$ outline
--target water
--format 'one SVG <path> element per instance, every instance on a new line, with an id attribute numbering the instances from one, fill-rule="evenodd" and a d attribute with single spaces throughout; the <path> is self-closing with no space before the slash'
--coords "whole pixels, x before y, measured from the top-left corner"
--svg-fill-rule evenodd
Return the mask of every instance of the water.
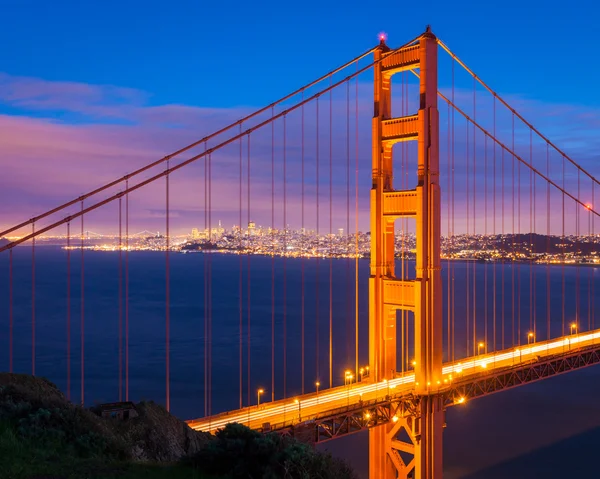
<path id="1" fill-rule="evenodd" d="M 212 276 L 212 413 L 239 407 L 239 370 L 240 270 L 242 282 L 243 403 L 255 403 L 257 388 L 266 389 L 262 401 L 271 399 L 272 273 L 275 277 L 275 397 L 280 398 L 285 391 L 289 398 L 302 392 L 301 324 L 303 304 L 305 323 L 305 391 L 314 391 L 314 381 L 319 380 L 323 388 L 329 385 L 329 321 L 331 309 L 333 337 L 333 385 L 343 383 L 343 370 L 354 367 L 354 260 L 290 259 L 220 254 L 174 254 L 170 255 L 171 310 L 171 412 L 185 419 L 204 416 L 205 270 L 209 263 Z M 454 262 L 450 279 L 454 286 L 455 358 L 461 358 L 483 340 L 488 351 L 524 341 L 535 317 L 537 339 L 545 339 L 548 332 L 548 310 L 551 337 L 560 334 L 564 325 L 576 320 L 582 331 L 595 326 L 595 291 L 589 287 L 600 273 L 599 268 L 534 265 L 501 265 Z M 165 403 L 165 255 L 153 252 L 133 252 L 129 254 L 129 388 L 131 400 L 151 399 Z M 85 324 L 85 404 L 119 400 L 118 352 L 119 318 L 119 253 L 86 251 L 84 256 Z M 67 391 L 67 252 L 48 246 L 35 248 L 36 374 L 53 380 L 63 391 Z M 14 249 L 14 371 L 31 373 L 31 248 Z M 71 400 L 80 401 L 81 251 L 71 252 Z M 8 326 L 8 254 L 0 254 L 0 370 L 9 370 Z M 367 364 L 368 314 L 368 260 L 359 260 L 359 364 Z M 447 349 L 447 318 L 448 266 L 444 262 L 444 341 L 446 358 L 453 352 Z M 250 383 L 247 377 L 247 338 L 248 312 L 251 324 Z M 563 397 L 564 391 L 549 379 L 550 396 Z M 285 354 L 287 372 L 284 376 L 284 315 L 287 343 Z M 466 330 L 467 314 L 472 325 L 474 310 L 476 327 Z M 460 426 L 469 428 L 469 417 L 460 417 Z M 521 388 L 532 396 L 540 386 Z M 548 279 L 551 287 L 550 310 L 546 291 Z M 500 395 L 502 406 L 512 392 Z M 495 270 L 496 296 L 492 295 Z M 407 264 L 407 271 L 414 271 L 414 264 Z M 411 348 L 404 359 L 413 357 Z M 333 282 L 330 300 L 330 274 Z M 563 277 L 566 294 L 562 295 Z M 478 467 L 490 465 L 484 461 Z"/>

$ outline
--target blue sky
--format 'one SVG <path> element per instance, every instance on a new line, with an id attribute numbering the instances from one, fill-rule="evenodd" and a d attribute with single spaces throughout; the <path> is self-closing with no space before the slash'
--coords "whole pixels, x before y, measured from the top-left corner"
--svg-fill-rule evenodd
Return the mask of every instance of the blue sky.
<path id="1" fill-rule="evenodd" d="M 55 2 L 0 0 L 0 14 L 5 21 L 0 32 L 0 104 L 0 161 L 5 173 L 0 180 L 0 226 L 6 226 L 44 211 L 156 159 L 284 95 L 376 45 L 379 32 L 387 32 L 389 46 L 397 46 L 419 35 L 429 23 L 435 33 L 486 81 L 551 138 L 596 175 L 600 148 L 600 98 L 594 86 L 600 77 L 594 22 L 600 10 L 592 1 L 569 4 L 553 2 L 447 2 L 411 3 L 393 2 L 379 10 L 365 2 L 211 2 L 105 1 L 101 3 L 66 1 Z M 174 191 L 173 206 L 182 219 L 174 228 L 188 229 L 200 222 L 204 206 L 192 203 L 197 187 L 197 177 L 187 176 Z M 365 198 L 362 213 L 367 214 L 370 163 L 370 73 L 361 80 L 361 156 L 364 160 L 361 191 Z M 155 189 L 147 188 L 149 194 L 138 202 L 141 229 L 164 225 Z M 270 195 L 254 198 L 252 216 L 266 223 L 271 216 Z M 269 131 L 260 140 L 264 148 L 253 148 L 254 165 L 270 165 Z M 472 80 L 464 77 L 459 96 L 469 114 Z M 343 90 L 336 106 L 336 130 L 345 131 L 343 120 Z M 491 109 L 491 97 L 477 99 L 479 121 Z M 224 152 L 219 164 L 237 167 L 235 150 Z M 237 202 L 223 215 L 228 224 L 238 217 Z M 448 93 L 449 79 L 440 71 L 440 88 Z M 543 145 L 536 144 L 536 159 L 544 163 Z M 510 141 L 506 114 L 500 134 Z M 516 149 L 526 156 L 529 144 L 518 144 Z M 345 206 L 343 185 L 335 197 Z M 271 179 L 266 180 L 254 189 L 268 190 Z M 461 158 L 465 155 L 461 135 L 457 142 Z M 341 156 L 345 141 L 338 138 L 340 146 L 334 153 Z M 288 127 L 290 142 L 300 135 Z M 527 143 L 528 131 L 517 134 Z M 227 183 L 221 183 L 214 191 L 224 191 Z M 299 198 L 288 197 L 292 209 Z M 299 118 L 289 120 L 298 129 Z M 224 205 L 219 197 L 212 204 Z M 445 114 L 440 106 L 441 125 Z M 344 180 L 344 171 L 335 172 Z"/>
<path id="2" fill-rule="evenodd" d="M 1 0 L 4 22 L 0 34 L 2 48 L 2 70 L 11 74 L 98 84 L 112 84 L 150 92 L 154 103 L 180 103 L 203 106 L 262 105 L 374 45 L 378 31 L 388 32 L 390 45 L 399 44 L 420 33 L 430 23 L 434 32 L 504 93 L 525 93 L 538 99 L 559 99 L 569 103 L 600 103 L 592 85 L 600 70 L 596 57 L 599 6 L 592 0 L 570 2 L 509 0 L 501 2 L 470 1 L 386 2 L 379 8 L 369 1 L 321 1 L 289 2 L 282 1 L 228 2 L 188 1 L 166 2 L 158 0 L 85 2 L 70 0 L 52 2 L 25 0 Z"/>

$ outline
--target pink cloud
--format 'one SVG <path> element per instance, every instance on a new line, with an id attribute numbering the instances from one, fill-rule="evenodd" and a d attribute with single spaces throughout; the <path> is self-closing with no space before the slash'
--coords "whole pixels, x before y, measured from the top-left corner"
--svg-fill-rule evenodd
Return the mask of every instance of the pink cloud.
<path id="1" fill-rule="evenodd" d="M 122 176 L 247 115 L 253 108 L 205 108 L 183 105 L 149 106 L 146 102 L 148 95 L 140 91 L 117 87 L 14 77 L 2 73 L 0 77 L 0 103 L 24 111 L 20 114 L 0 115 L 0 154 L 4 174 L 0 178 L 0 227 L 6 227 Z M 600 111 L 569 105 L 547 104 L 511 96 L 510 101 L 543 131 L 581 159 L 583 167 L 596 168 L 590 150 L 600 146 L 595 132 L 600 122 Z M 212 205 L 214 223 L 220 219 L 228 226 L 239 223 L 239 141 L 213 155 Z M 352 104 L 350 125 L 346 124 L 346 90 L 332 96 L 333 139 L 332 194 L 333 229 L 346 226 L 346 166 L 347 158 L 346 127 L 354 135 L 354 109 Z M 185 231 L 204 222 L 204 164 L 200 162 L 171 176 L 172 229 Z M 251 134 L 252 188 L 250 218 L 265 226 L 271 225 L 271 126 Z M 286 117 L 288 223 L 298 228 L 301 207 L 301 118 L 299 110 Z M 371 84 L 361 82 L 359 93 L 359 147 L 360 229 L 368 229 L 368 196 L 371 170 L 370 149 Z M 316 227 L 316 188 L 314 184 L 316 157 L 316 111 L 314 104 L 305 106 L 305 227 Z M 132 219 L 138 228 L 162 229 L 165 218 L 156 212 L 164 210 L 164 184 L 162 180 L 130 195 Z M 326 232 L 329 227 L 329 100 L 326 94 L 320 100 L 320 229 Z M 275 227 L 283 226 L 282 188 L 283 125 L 280 119 L 275 126 Z M 116 205 L 109 205 L 86 219 L 87 224 L 98 224 L 97 229 L 116 230 Z M 447 148 L 446 143 L 447 118 L 444 103 L 440 101 L 441 149 L 441 172 L 446 175 Z M 243 138 L 242 224 L 248 220 L 246 173 L 247 138 Z M 478 100 L 478 120 L 488 128 L 490 122 L 491 100 L 481 96 Z M 70 111 L 95 121 L 71 123 L 56 120 L 56 111 Z M 352 207 L 354 203 L 354 137 L 352 136 L 350 154 L 350 194 Z M 466 146 L 463 131 L 456 139 L 456 161 L 464 163 Z M 517 137 L 517 151 L 525 156 L 529 150 L 527 136 L 521 131 Z M 458 89 L 456 98 L 467 112 L 471 95 Z M 497 133 L 505 143 L 510 143 L 510 132 L 505 121 Z M 209 148 L 239 132 L 237 127 L 209 143 Z M 456 171 L 456 185 L 464 185 L 466 173 L 461 165 Z M 564 126 L 560 121 L 564 112 L 575 112 L 570 125 Z M 465 211 L 456 212 L 457 229 L 464 228 Z M 243 126 L 255 125 L 271 116 L 268 111 Z M 477 149 L 479 161 L 483 158 L 483 136 L 479 136 Z M 164 165 L 139 177 L 143 179 L 164 170 Z M 456 198 L 459 203 L 464 202 L 464 189 L 460 186 Z M 409 171 L 409 187 L 414 179 L 414 158 Z M 180 157 L 184 159 L 202 151 L 202 146 Z M 479 206 L 477 222 L 483 225 L 483 209 Z M 120 187 L 99 195 L 100 199 L 119 191 Z M 113 119 L 126 120 L 127 124 L 114 124 Z M 36 117 L 27 116 L 30 111 L 36 111 Z M 397 167 L 400 155 L 396 149 Z M 448 183 L 443 177 L 442 188 Z M 444 191 L 443 202 L 449 197 Z"/>

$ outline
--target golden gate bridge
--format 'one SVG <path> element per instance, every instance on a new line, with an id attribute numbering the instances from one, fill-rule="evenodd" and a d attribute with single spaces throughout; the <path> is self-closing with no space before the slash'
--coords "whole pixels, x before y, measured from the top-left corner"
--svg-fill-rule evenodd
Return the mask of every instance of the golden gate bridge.
<path id="1" fill-rule="evenodd" d="M 382 36 L 378 45 L 287 96 L 179 150 L 81 196 L 0 232 L 0 236 L 20 236 L 0 248 L 6 261 L 8 289 L 2 311 L 9 325 L 9 371 L 14 372 L 13 330 L 15 302 L 14 251 L 20 245 L 31 247 L 30 299 L 31 315 L 31 374 L 36 374 L 36 322 L 44 321 L 46 312 L 37 306 L 40 286 L 36 281 L 36 239 L 47 233 L 66 234 L 65 324 L 66 390 L 70 399 L 72 375 L 79 375 L 80 401 L 84 405 L 87 355 L 85 325 L 86 242 L 92 234 L 86 227 L 99 212 L 109 211 L 118 234 L 118 317 L 111 323 L 118 331 L 118 398 L 129 400 L 130 296 L 130 229 L 136 218 L 131 209 L 144 190 L 164 212 L 165 248 L 164 288 L 164 380 L 166 409 L 171 408 L 171 233 L 179 188 L 194 191 L 206 231 L 212 232 L 216 213 L 239 225 L 231 240 L 238 245 L 239 269 L 231 272 L 230 298 L 238 331 L 230 346 L 236 349 L 237 368 L 227 372 L 240 407 L 223 412 L 213 405 L 214 256 L 207 253 L 202 274 L 202 334 L 204 416 L 187 421 L 194 430 L 214 431 L 233 421 L 264 431 L 277 431 L 314 443 L 369 429 L 370 478 L 438 478 L 442 476 L 442 440 L 446 409 L 472 399 L 600 363 L 600 330 L 595 328 L 594 274 L 581 263 L 595 263 L 596 254 L 582 255 L 576 244 L 594 239 L 596 178 L 556 145 L 489 86 L 429 30 L 398 48 L 390 48 Z M 269 228 L 261 241 L 282 241 L 283 262 L 271 261 L 270 304 L 256 308 L 256 280 L 253 275 L 251 234 L 241 227 L 258 219 Z M 334 308 L 333 239 L 340 224 L 346 230 L 343 312 Z M 255 340 L 256 323 L 270 325 L 270 385 L 257 383 Z M 468 237 L 484 250 L 491 237 L 504 239 L 504 252 L 492 251 L 484 264 L 469 260 L 459 272 L 457 259 L 474 245 L 463 244 Z M 371 244 L 368 294 L 359 290 L 358 237 L 366 226 Z M 315 238 L 301 240 L 296 271 L 287 257 L 290 222 Z M 396 229 L 416 235 L 415 261 L 409 261 L 406 247 L 397 245 Z M 72 371 L 71 326 L 79 322 L 79 372 Z M 310 260 L 316 269 L 314 305 L 307 304 Z M 301 358 L 289 359 L 288 341 L 300 343 Z M 363 131 L 371 131 L 371 150 L 366 155 L 360 142 Z M 79 298 L 73 298 L 73 265 L 78 266 Z M 343 337 L 341 364 L 334 350 L 336 334 Z M 565 278 L 565 269 L 576 267 L 574 288 Z M 334 330 L 334 316 L 343 316 L 345 331 Z M 551 281 L 549 268 L 560 268 L 561 281 Z M 311 257 L 316 244 L 330 255 Z M 360 335 L 360 324 L 368 323 L 368 341 Z M 300 303 L 294 303 L 291 288 L 300 290 Z M 291 375 L 300 377 L 299 387 L 289 385 Z M 575 249 L 567 247 L 566 237 L 576 238 Z M 457 282 L 462 282 L 466 295 L 457 295 Z M 443 258 L 439 250 L 442 235 L 446 245 Z M 549 241 L 558 237 L 558 253 Z M 515 238 L 529 238 L 524 247 Z M 360 312 L 368 304 L 368 316 Z"/>

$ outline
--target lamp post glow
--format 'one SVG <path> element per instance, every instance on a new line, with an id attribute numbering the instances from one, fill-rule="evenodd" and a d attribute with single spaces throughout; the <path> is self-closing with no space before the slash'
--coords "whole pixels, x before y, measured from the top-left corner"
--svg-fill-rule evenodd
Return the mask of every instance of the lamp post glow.
<path id="1" fill-rule="evenodd" d="M 362 381 L 364 372 L 365 372 L 364 368 L 360 368 L 359 370 L 360 378 L 361 383 Z"/>
<path id="2" fill-rule="evenodd" d="M 535 337 L 533 332 L 529 332 L 528 335 L 528 344 L 532 344 L 530 343 L 534 342 L 534 339 Z"/>
<path id="3" fill-rule="evenodd" d="M 577 323 L 574 322 L 570 324 L 570 334 L 573 334 L 577 332 Z"/>
<path id="4" fill-rule="evenodd" d="M 481 349 L 484 348 L 485 344 L 482 342 L 481 341 L 478 345 L 478 355 L 481 354 Z"/>
<path id="5" fill-rule="evenodd" d="M 297 405 L 298 403 L 299 418 L 300 423 L 301 421 L 301 404 L 299 400 L 297 399 L 296 399 L 294 401 Z"/>
<path id="6" fill-rule="evenodd" d="M 262 389 L 258 389 L 257 394 L 257 406 L 261 405 L 260 404 L 260 397 L 264 392 L 265 391 L 261 388 Z"/>
<path id="7" fill-rule="evenodd" d="M 320 382 L 318 381 L 315 382 L 316 389 L 317 401 L 317 405 L 319 402 L 319 390 Z"/>

